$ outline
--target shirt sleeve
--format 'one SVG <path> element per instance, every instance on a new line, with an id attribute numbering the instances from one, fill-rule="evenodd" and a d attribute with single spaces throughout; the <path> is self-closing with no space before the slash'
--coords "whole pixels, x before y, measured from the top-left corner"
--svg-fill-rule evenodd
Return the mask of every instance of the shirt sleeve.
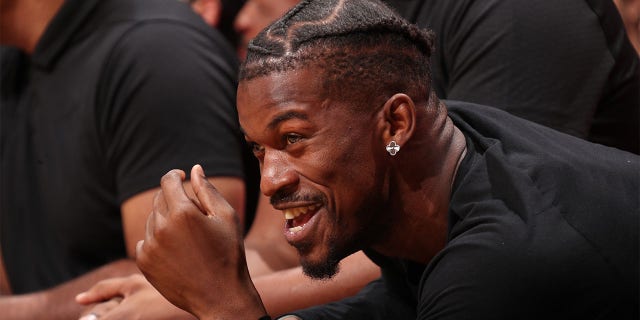
<path id="1" fill-rule="evenodd" d="M 188 175 L 191 166 L 197 163 L 203 165 L 207 176 L 224 176 L 243 177 L 242 152 L 243 142 L 239 129 L 235 105 L 235 95 L 237 64 L 232 52 L 218 35 L 177 23 L 155 21 L 133 27 L 126 33 L 113 50 L 103 70 L 97 101 L 99 108 L 96 117 L 109 167 L 114 173 L 118 201 L 122 202 L 136 193 L 158 186 L 161 175 L 174 168 L 185 170 Z"/>

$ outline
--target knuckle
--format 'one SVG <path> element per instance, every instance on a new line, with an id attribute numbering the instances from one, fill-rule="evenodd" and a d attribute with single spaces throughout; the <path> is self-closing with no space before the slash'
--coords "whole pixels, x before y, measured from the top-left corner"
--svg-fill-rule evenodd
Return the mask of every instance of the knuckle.
<path id="1" fill-rule="evenodd" d="M 180 170 L 176 169 L 173 169 L 171 170 L 162 176 L 161 181 L 161 183 L 165 183 L 180 177 Z"/>

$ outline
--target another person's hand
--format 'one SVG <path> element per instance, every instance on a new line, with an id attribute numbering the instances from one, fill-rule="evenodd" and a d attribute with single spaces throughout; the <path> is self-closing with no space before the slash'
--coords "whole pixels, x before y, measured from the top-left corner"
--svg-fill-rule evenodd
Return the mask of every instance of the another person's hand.
<path id="1" fill-rule="evenodd" d="M 88 290 L 76 296 L 76 302 L 86 305 L 96 304 L 85 311 L 81 320 L 90 319 L 87 315 L 94 314 L 101 320 L 122 319 L 157 320 L 170 319 L 182 320 L 195 319 L 192 315 L 176 307 L 164 298 L 142 275 L 137 274 L 127 277 L 114 278 L 101 281 L 96 284 Z"/>
<path id="2" fill-rule="evenodd" d="M 191 183 L 196 199 L 189 198 L 184 189 L 183 184 L 185 173 L 179 170 L 172 170 L 161 179 L 161 190 L 155 197 L 152 211 L 148 218 L 145 239 L 139 242 L 137 248 L 137 265 L 149 281 L 170 302 L 202 319 L 226 318 L 231 319 L 257 319 L 266 314 L 260 298 L 251 281 L 247 268 L 243 245 L 243 233 L 234 210 L 206 179 L 201 166 L 195 165 L 191 172 Z"/>

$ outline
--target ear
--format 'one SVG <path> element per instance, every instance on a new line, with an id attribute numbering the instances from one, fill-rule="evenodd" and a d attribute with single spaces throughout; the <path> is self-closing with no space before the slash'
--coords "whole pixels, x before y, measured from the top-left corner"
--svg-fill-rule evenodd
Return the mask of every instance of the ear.
<path id="1" fill-rule="evenodd" d="M 222 12 L 222 4 L 220 0 L 196 0 L 192 5 L 193 10 L 200 15 L 205 22 L 210 26 L 214 28 L 218 26 Z"/>
<path id="2" fill-rule="evenodd" d="M 416 111 L 414 102 L 408 95 L 399 93 L 394 95 L 386 101 L 381 111 L 383 123 L 382 140 L 385 145 L 389 143 L 393 140 L 400 146 L 404 146 L 411 138 L 414 132 L 416 125 Z"/>

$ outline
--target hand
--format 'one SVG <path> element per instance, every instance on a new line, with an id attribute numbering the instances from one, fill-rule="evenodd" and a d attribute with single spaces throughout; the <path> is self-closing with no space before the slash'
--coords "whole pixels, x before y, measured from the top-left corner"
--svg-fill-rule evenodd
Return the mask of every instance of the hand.
<path id="1" fill-rule="evenodd" d="M 242 230 L 234 210 L 206 179 L 201 166 L 195 165 L 191 172 L 191 183 L 196 199 L 190 199 L 183 188 L 184 172 L 179 170 L 172 170 L 161 179 L 161 190 L 155 197 L 152 211 L 147 221 L 145 240 L 139 242 L 137 246 L 137 264 L 150 283 L 170 302 L 202 319 L 257 319 L 266 313 L 259 296 L 250 279 L 244 254 Z"/>
<path id="2" fill-rule="evenodd" d="M 137 274 L 127 277 L 114 278 L 101 281 L 96 284 L 88 290 L 76 296 L 76 302 L 86 305 L 98 303 L 82 313 L 85 316 L 92 313 L 98 316 L 99 320 L 122 319 L 156 320 L 169 319 L 195 319 L 192 315 L 174 306 L 161 295 L 142 275 Z"/>
<path id="3" fill-rule="evenodd" d="M 121 297 L 114 297 L 107 300 L 96 304 L 92 306 L 85 309 L 81 314 L 79 320 L 86 320 L 107 319 L 114 319 L 113 314 L 109 312 L 114 309 L 119 305 L 122 300 Z"/>

